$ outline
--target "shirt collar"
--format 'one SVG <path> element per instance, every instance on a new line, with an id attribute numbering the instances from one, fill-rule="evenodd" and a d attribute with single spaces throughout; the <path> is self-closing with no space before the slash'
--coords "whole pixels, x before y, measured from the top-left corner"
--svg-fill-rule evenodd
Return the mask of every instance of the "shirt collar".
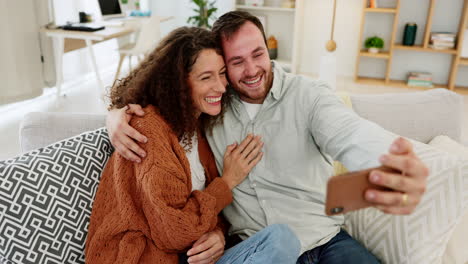
<path id="1" fill-rule="evenodd" d="M 272 65 L 273 81 L 272 86 L 269 92 L 275 100 L 279 100 L 281 97 L 283 90 L 283 82 L 285 77 L 285 73 L 281 66 L 278 62 L 271 60 Z"/>

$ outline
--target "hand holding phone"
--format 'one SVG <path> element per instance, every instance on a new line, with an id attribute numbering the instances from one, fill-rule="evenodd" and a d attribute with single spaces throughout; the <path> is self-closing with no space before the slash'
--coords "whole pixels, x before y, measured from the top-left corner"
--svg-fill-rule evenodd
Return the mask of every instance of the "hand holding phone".
<path id="1" fill-rule="evenodd" d="M 373 184 L 369 180 L 369 175 L 371 171 L 376 170 L 393 173 L 400 173 L 395 170 L 384 166 L 373 168 L 364 170 L 337 175 L 330 178 L 327 185 L 327 189 L 325 210 L 327 215 L 334 215 L 347 213 L 347 212 L 372 206 L 374 204 L 367 201 L 364 196 L 366 189 L 372 189 L 390 191 L 392 189 Z"/>

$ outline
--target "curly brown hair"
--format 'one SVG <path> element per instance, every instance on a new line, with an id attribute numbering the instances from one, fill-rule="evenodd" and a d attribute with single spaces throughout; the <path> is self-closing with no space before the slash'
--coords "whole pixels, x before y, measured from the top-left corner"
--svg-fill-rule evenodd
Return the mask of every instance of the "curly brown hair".
<path id="1" fill-rule="evenodd" d="M 191 146 L 191 139 L 200 124 L 207 130 L 213 126 L 224 112 L 224 107 L 227 103 L 224 95 L 221 114 L 216 117 L 212 117 L 202 113 L 199 121 L 195 115 L 196 111 L 191 95 L 191 88 L 188 81 L 189 74 L 201 51 L 208 49 L 212 49 L 222 56 L 221 48 L 216 41 L 212 32 L 205 29 L 193 27 L 181 27 L 171 32 L 163 39 L 155 50 L 134 70 L 126 77 L 117 81 L 110 90 L 110 108 L 121 108 L 129 104 L 138 104 L 142 106 L 152 105 L 156 107 L 163 118 L 168 122 L 175 133 L 189 150 Z"/>

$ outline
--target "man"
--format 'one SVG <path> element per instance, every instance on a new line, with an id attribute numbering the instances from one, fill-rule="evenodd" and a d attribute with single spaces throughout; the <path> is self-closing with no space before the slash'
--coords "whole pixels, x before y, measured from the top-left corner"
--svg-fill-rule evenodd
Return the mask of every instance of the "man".
<path id="1" fill-rule="evenodd" d="M 301 242 L 302 250 L 298 263 L 377 263 L 378 260 L 342 229 L 343 216 L 326 216 L 324 210 L 326 180 L 332 175 L 332 159 L 340 161 L 350 170 L 358 170 L 382 164 L 403 172 L 399 175 L 373 170 L 368 179 L 375 184 L 391 188 L 396 191 L 367 190 L 364 197 L 384 212 L 394 214 L 410 214 L 420 201 L 425 189 L 428 170 L 414 153 L 410 142 L 402 138 L 397 138 L 375 124 L 361 118 L 342 104 L 325 83 L 285 73 L 277 63 L 271 61 L 268 55 L 263 27 L 257 18 L 246 12 L 234 11 L 225 14 L 214 23 L 213 31 L 222 45 L 230 83 L 233 90 L 232 100 L 227 108 L 222 123 L 214 127 L 212 134 L 208 133 L 208 139 L 216 159 L 218 170 L 222 171 L 224 148 L 235 141 L 239 142 L 249 133 L 260 134 L 264 143 L 264 157 L 244 181 L 233 190 L 234 202 L 223 211 L 231 225 L 230 234 L 239 236 L 244 239 L 273 223 L 286 223 L 294 230 Z M 131 117 L 121 109 L 110 112 L 107 125 L 114 145 L 119 152 L 128 158 L 138 161 L 137 153 L 144 158 L 143 151 L 127 135 L 143 143 L 145 138 L 126 124 Z M 132 106 L 129 112 L 141 114 L 137 107 Z"/>

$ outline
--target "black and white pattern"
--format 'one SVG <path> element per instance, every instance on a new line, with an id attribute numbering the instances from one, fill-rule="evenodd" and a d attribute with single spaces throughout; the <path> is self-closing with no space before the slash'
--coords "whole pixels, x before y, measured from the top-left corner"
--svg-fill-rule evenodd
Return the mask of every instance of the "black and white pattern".
<path id="1" fill-rule="evenodd" d="M 97 189 L 101 173 L 113 151 L 105 128 L 100 128 L 37 150 L 32 151 L 21 156 L 5 161 L 0 161 L 0 263 L 84 263 L 84 249 L 92 206 Z"/>
<path id="2" fill-rule="evenodd" d="M 402 264 L 425 263 L 441 263 L 446 246 L 455 227 L 468 208 L 468 162 L 456 156 L 448 154 L 426 145 L 413 141 L 416 154 L 428 167 L 431 172 L 428 178 L 426 191 L 419 205 L 411 215 L 397 216 L 383 213 L 374 208 L 369 208 L 349 213 L 346 217 L 346 228 L 352 236 L 358 240 L 384 263 L 398 263 Z"/>

